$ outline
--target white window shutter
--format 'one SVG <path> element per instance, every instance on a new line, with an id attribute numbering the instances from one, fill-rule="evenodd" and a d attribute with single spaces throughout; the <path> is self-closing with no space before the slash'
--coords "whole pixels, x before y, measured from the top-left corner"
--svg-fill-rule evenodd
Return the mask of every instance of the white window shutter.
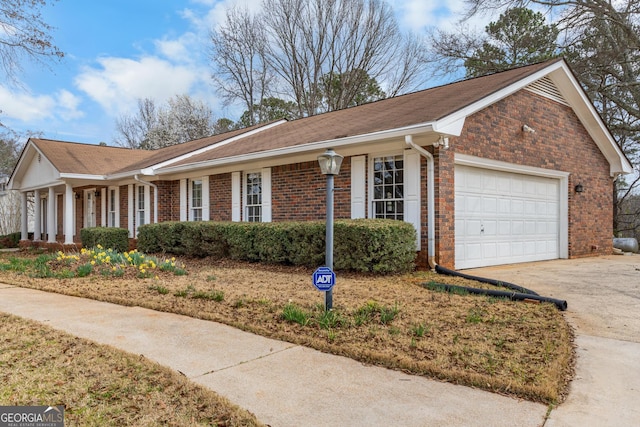
<path id="1" fill-rule="evenodd" d="M 404 150 L 404 156 L 405 180 L 404 185 L 405 221 L 413 224 L 417 234 L 416 247 L 419 251 L 421 247 L 421 229 L 420 176 L 420 154 L 414 150 Z"/>
<path id="2" fill-rule="evenodd" d="M 271 188 L 271 168 L 263 168 L 261 172 L 262 188 L 262 222 L 272 222 L 272 208 L 271 197 L 272 193 Z"/>
<path id="3" fill-rule="evenodd" d="M 135 237 L 134 215 L 135 209 L 135 205 L 134 192 L 135 186 L 132 184 L 128 184 L 128 223 L 129 237 L 131 238 Z"/>
<path id="4" fill-rule="evenodd" d="M 115 190 L 115 213 L 116 211 L 114 227 L 120 227 L 120 194 L 119 196 L 120 187 L 116 185 Z"/>
<path id="5" fill-rule="evenodd" d="M 150 193 L 150 186 L 148 185 L 144 185 L 144 218 L 145 224 L 150 224 L 151 222 Z"/>
<path id="6" fill-rule="evenodd" d="M 366 195 L 366 185 L 365 166 L 366 168 L 365 156 L 351 157 L 351 219 L 365 218 L 366 214 L 366 205 L 365 201 Z"/>
<path id="7" fill-rule="evenodd" d="M 209 182 L 209 176 L 203 176 L 202 179 L 202 221 L 210 221 L 210 198 L 209 189 L 210 191 Z"/>
<path id="8" fill-rule="evenodd" d="M 231 177 L 232 179 L 232 221 L 237 222 L 241 220 L 241 172 L 233 172 Z"/>
<path id="9" fill-rule="evenodd" d="M 180 221 L 182 222 L 187 221 L 188 216 L 187 215 L 188 211 L 187 200 L 188 188 L 187 183 L 187 179 L 181 179 L 180 182 Z"/>

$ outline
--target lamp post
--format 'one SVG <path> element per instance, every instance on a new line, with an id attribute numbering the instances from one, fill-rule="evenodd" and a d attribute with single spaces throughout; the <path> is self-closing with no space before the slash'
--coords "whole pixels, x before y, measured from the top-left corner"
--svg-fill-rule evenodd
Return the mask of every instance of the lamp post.
<path id="1" fill-rule="evenodd" d="M 318 157 L 318 161 L 322 174 L 326 175 L 326 243 L 325 262 L 327 267 L 332 270 L 333 266 L 333 210 L 334 180 L 334 176 L 339 174 L 340 168 L 343 158 L 344 157 L 334 152 L 333 149 L 329 149 L 323 154 Z M 328 311 L 332 309 L 333 295 L 332 289 L 325 292 L 325 310 Z"/>

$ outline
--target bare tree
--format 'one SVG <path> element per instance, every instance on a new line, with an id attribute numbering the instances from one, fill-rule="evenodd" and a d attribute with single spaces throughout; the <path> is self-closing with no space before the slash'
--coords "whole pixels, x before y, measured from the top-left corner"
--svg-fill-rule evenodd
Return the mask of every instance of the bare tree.
<path id="1" fill-rule="evenodd" d="M 247 125 L 253 125 L 264 120 L 259 111 L 255 109 L 255 105 L 261 105 L 264 99 L 271 93 L 272 73 L 267 66 L 265 57 L 266 33 L 262 23 L 245 8 L 233 7 L 227 10 L 225 23 L 217 29 L 210 32 L 211 45 L 209 51 L 210 58 L 215 67 L 215 71 L 212 76 L 218 90 L 222 95 L 227 105 L 240 100 L 248 112 L 248 116 L 251 120 Z"/>
<path id="2" fill-rule="evenodd" d="M 114 140 L 115 144 L 124 147 L 145 149 L 152 150 L 213 135 L 216 129 L 212 110 L 205 103 L 193 99 L 187 95 L 177 95 L 168 101 L 166 105 L 158 107 L 154 100 L 148 99 L 138 99 L 138 111 L 134 114 L 121 116 L 116 122 L 116 130 L 117 134 Z"/>
<path id="3" fill-rule="evenodd" d="M 242 23 L 251 22 L 253 26 L 260 26 L 261 39 L 265 41 L 264 45 L 260 44 L 260 65 L 268 77 L 268 89 L 262 94 L 263 98 L 276 96 L 295 103 L 298 117 L 306 116 L 329 110 L 344 108 L 352 103 L 355 96 L 373 79 L 391 96 L 415 88 L 424 69 L 422 45 L 414 35 L 401 33 L 392 10 L 384 1 L 374 0 L 263 0 L 263 13 L 250 20 L 246 11 L 242 18 Z M 248 112 L 256 107 L 247 105 L 247 94 L 230 65 L 235 65 L 238 61 L 221 63 L 216 61 L 218 77 L 226 84 L 245 94 L 234 99 L 244 102 Z M 211 39 L 215 46 L 229 46 L 234 48 L 225 55 L 233 58 L 243 54 L 240 44 L 228 34 L 223 38 L 232 42 L 224 44 L 221 39 Z M 330 91 L 332 99 L 326 99 L 327 92 L 321 87 L 327 79 L 341 83 Z M 231 26 L 229 19 L 240 20 L 239 16 L 229 13 L 224 29 L 241 27 L 240 23 Z M 221 29 L 214 33 L 222 36 Z M 219 48 L 215 48 L 216 52 L 224 52 Z M 254 99 L 254 105 L 262 104 Z"/>
<path id="4" fill-rule="evenodd" d="M 16 82 L 18 74 L 22 69 L 22 58 L 38 62 L 45 62 L 52 59 L 61 59 L 65 54 L 54 45 L 50 34 L 53 28 L 44 21 L 41 14 L 41 8 L 57 0 L 1 0 L 0 5 L 0 66 L 9 81 Z"/>

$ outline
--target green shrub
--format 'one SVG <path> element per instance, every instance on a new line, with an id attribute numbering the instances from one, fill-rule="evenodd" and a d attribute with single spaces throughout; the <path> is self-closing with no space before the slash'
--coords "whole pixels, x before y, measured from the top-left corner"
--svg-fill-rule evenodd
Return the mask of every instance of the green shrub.
<path id="1" fill-rule="evenodd" d="M 128 238 L 128 230 L 123 228 L 105 227 L 92 227 L 81 229 L 81 239 L 83 247 L 88 248 L 98 247 L 99 245 L 107 249 L 113 249 L 114 251 L 123 252 L 127 251 L 129 243 Z"/>
<path id="2" fill-rule="evenodd" d="M 21 238 L 21 232 L 15 232 L 4 236 L 0 236 L 0 249 L 7 248 L 15 248 L 19 247 L 19 243 Z"/>
<path id="3" fill-rule="evenodd" d="M 142 226 L 139 230 L 138 247 L 144 253 L 167 253 L 197 257 L 229 258 L 243 261 L 273 263 L 314 267 L 323 265 L 325 261 L 325 241 L 326 229 L 324 221 L 301 222 L 250 223 L 244 222 L 167 222 Z M 334 266 L 336 270 L 348 270 L 381 273 L 402 273 L 412 270 L 414 266 L 416 233 L 412 225 L 401 221 L 360 219 L 356 220 L 339 220 L 334 223 Z"/>

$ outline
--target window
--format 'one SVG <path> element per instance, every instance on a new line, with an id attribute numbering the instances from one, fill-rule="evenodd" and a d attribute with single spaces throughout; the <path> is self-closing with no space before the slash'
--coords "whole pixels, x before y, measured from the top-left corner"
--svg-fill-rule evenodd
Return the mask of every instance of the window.
<path id="1" fill-rule="evenodd" d="M 111 187 L 108 191 L 108 227 L 116 227 L 116 217 L 117 213 L 116 204 L 116 189 Z"/>
<path id="2" fill-rule="evenodd" d="M 137 198 L 136 207 L 137 217 L 136 215 L 137 221 L 137 227 L 145 224 L 146 211 L 145 188 L 144 186 L 137 186 Z"/>
<path id="3" fill-rule="evenodd" d="M 245 176 L 245 221 L 252 222 L 262 222 L 262 176 L 260 172 L 254 172 L 252 173 L 247 173 Z"/>
<path id="4" fill-rule="evenodd" d="M 372 200 L 373 208 L 372 212 L 374 218 L 384 218 L 400 220 L 404 220 L 404 160 L 402 155 L 395 156 L 375 157 L 373 160 L 373 193 Z"/>
<path id="5" fill-rule="evenodd" d="M 198 179 L 199 180 L 191 180 L 191 219 L 194 221 L 202 221 L 203 217 L 203 189 L 202 180 Z"/>

